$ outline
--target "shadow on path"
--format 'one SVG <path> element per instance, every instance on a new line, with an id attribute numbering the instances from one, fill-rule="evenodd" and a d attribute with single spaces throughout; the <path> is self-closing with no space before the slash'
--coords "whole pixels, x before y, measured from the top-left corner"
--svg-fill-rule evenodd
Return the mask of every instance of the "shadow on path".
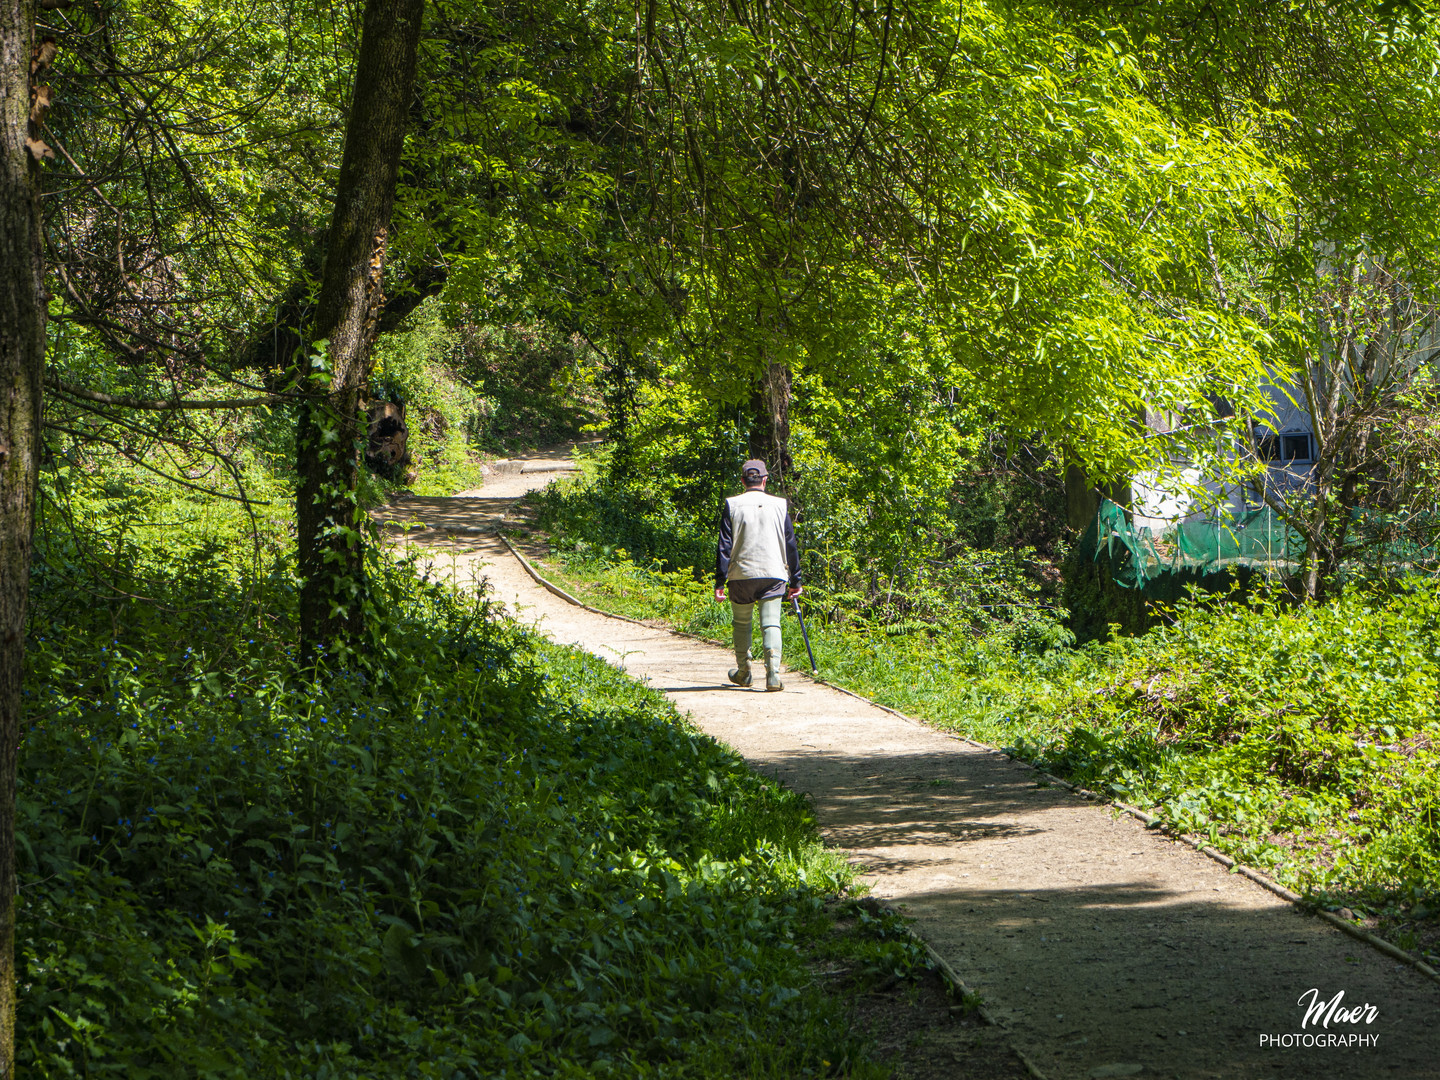
<path id="1" fill-rule="evenodd" d="M 506 510 L 514 500 L 514 496 L 500 497 L 480 497 L 451 498 L 409 496 L 396 500 L 374 512 L 373 516 L 384 526 L 403 528 L 412 525 L 423 525 L 433 530 L 457 529 L 461 530 L 490 529 L 497 527 Z M 431 543 L 433 538 L 426 536 L 426 544 Z"/>

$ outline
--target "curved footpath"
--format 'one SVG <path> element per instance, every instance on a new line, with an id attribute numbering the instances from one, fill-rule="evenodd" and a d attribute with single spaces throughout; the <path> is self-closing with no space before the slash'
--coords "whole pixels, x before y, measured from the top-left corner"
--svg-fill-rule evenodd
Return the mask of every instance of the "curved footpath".
<path id="1" fill-rule="evenodd" d="M 1130 1076 L 1198 1078 L 1440 1078 L 1440 985 L 1320 922 L 1186 846 L 1147 831 L 1140 823 L 1053 787 L 1039 787 L 1038 774 L 1016 762 L 867 704 L 791 671 L 783 695 L 736 688 L 723 682 L 733 657 L 718 647 L 577 608 L 539 588 L 494 533 L 508 503 L 553 478 L 568 452 L 561 447 L 492 478 L 485 488 L 448 499 L 404 499 L 387 508 L 386 521 L 427 524 L 406 541 L 425 546 L 435 572 L 470 586 L 486 578 L 494 598 L 551 639 L 590 650 L 666 693 L 701 729 L 737 750 L 753 767 L 810 796 L 827 842 L 847 850 L 872 893 L 916 917 L 916 928 L 983 999 L 1018 1048 L 1048 1080 Z M 1312 988 L 1327 1002 L 1343 990 L 1342 1010 L 1367 1003 L 1375 1007 L 1371 1021 L 1302 1024 Z M 792 660 L 802 648 L 797 634 L 787 645 Z"/>

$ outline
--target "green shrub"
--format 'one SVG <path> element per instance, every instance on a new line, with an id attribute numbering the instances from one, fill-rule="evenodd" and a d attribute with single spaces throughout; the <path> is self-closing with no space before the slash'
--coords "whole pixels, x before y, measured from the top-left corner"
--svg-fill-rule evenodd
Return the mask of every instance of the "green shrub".
<path id="1" fill-rule="evenodd" d="M 410 486 L 420 495 L 446 495 L 481 483 L 481 475 L 471 452 L 487 419 L 494 414 L 495 403 L 454 373 L 452 363 L 457 344 L 457 332 L 448 323 L 443 303 L 430 298 L 409 315 L 400 328 L 378 339 L 375 346 L 369 393 L 375 399 L 405 404 L 409 449 L 415 474 Z"/>
<path id="2" fill-rule="evenodd" d="M 609 558 L 616 550 L 624 550 L 624 557 L 613 561 L 627 562 L 633 559 L 645 566 L 652 563 L 666 570 L 700 567 L 705 574 L 713 567 L 716 523 L 719 503 L 707 513 L 685 513 L 653 483 L 605 476 L 589 481 L 556 482 L 529 497 L 538 510 L 537 523 L 549 533 L 556 545 L 578 554 L 582 559 Z"/>
<path id="3" fill-rule="evenodd" d="M 468 433 L 472 442 L 488 450 L 522 450 L 575 438 L 596 421 L 601 405 L 598 387 L 598 356 L 584 339 L 536 322 L 495 325 L 479 323 L 463 305 L 451 303 L 446 315 L 454 330 L 453 349 L 449 357 L 450 368 L 482 393 L 488 406 Z"/>
<path id="4" fill-rule="evenodd" d="M 181 543 L 186 535 L 70 534 L 65 544 L 43 524 L 26 695 L 32 720 L 20 751 L 19 1060 L 31 1076 L 820 1076 L 832 1061 L 864 1059 L 834 1003 L 814 989 L 798 945 L 825 925 L 824 900 L 847 880 L 844 863 L 820 849 L 807 805 L 683 723 L 665 701 L 596 659 L 549 646 L 495 621 L 483 603 L 419 581 L 409 567 L 377 563 L 372 576 L 380 625 L 367 663 L 314 680 L 296 667 L 290 643 L 294 582 L 283 563 L 258 578 L 226 563 L 223 547 Z M 84 604 L 90 562 L 115 563 L 115 588 L 103 604 Z M 169 561 L 170 546 L 189 551 L 184 564 Z"/>
<path id="5" fill-rule="evenodd" d="M 835 495 L 817 464 L 806 474 L 791 505 L 807 511 L 797 530 L 810 605 L 827 621 L 899 634 L 916 631 L 942 635 L 994 629 L 1015 620 L 1037 627 L 1055 622 L 1033 577 L 1028 550 L 984 551 L 953 543 L 943 551 L 907 548 L 893 537 L 869 537 L 858 507 Z M 720 501 L 738 489 L 699 467 L 687 476 L 674 475 L 675 459 L 660 467 L 648 466 L 638 475 L 613 475 L 604 459 L 589 477 L 553 484 L 529 497 L 539 527 L 547 531 L 555 551 L 596 571 L 600 560 L 625 572 L 629 564 L 664 573 L 688 569 L 698 581 L 709 581 L 714 563 Z M 890 562 L 882 564 L 873 556 L 876 548 L 888 548 Z M 695 492 L 703 487 L 710 499 L 697 505 Z"/>
<path id="6" fill-rule="evenodd" d="M 1270 869 L 1295 888 L 1379 897 L 1435 892 L 1440 884 L 1440 833 L 1436 820 L 1440 725 L 1436 704 L 1440 678 L 1440 588 L 1413 582 L 1406 590 L 1383 595 L 1353 588 L 1325 605 L 1294 606 L 1287 598 L 1252 592 L 1249 604 L 1188 602 L 1173 610 L 1173 621 L 1144 636 L 1107 647 L 1104 666 L 1060 708 L 1057 734 L 1039 734 L 1025 749 L 1049 769 L 1148 807 L 1179 829 L 1212 835 L 1227 850 Z"/>

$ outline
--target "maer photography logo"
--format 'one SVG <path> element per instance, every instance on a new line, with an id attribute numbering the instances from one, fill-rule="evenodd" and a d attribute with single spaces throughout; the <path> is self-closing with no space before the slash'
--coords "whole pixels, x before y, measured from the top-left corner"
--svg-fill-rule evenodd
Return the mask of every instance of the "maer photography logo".
<path id="1" fill-rule="evenodd" d="M 1299 1032 L 1283 1033 L 1261 1033 L 1259 1046 L 1282 1048 L 1305 1047 L 1376 1047 L 1380 1035 L 1362 1030 L 1378 1017 L 1379 1009 L 1372 1004 L 1346 1005 L 1344 989 L 1339 990 L 1329 999 L 1323 998 L 1318 988 L 1311 988 L 1301 995 L 1297 1003 L 1302 1010 Z"/>

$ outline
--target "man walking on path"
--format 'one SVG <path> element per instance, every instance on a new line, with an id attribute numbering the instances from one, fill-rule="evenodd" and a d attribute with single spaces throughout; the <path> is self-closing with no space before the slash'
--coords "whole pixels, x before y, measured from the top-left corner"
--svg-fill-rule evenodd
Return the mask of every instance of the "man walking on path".
<path id="1" fill-rule="evenodd" d="M 732 608 L 732 631 L 737 667 L 729 672 L 730 681 L 741 686 L 751 686 L 750 654 L 755 606 L 759 606 L 767 692 L 784 690 L 779 673 L 782 650 L 780 615 L 782 600 L 794 598 L 803 591 L 797 542 L 785 499 L 764 493 L 769 471 L 762 460 L 749 460 L 741 467 L 745 492 L 727 499 L 721 510 L 717 550 L 715 599 L 724 602 L 727 589 Z"/>

